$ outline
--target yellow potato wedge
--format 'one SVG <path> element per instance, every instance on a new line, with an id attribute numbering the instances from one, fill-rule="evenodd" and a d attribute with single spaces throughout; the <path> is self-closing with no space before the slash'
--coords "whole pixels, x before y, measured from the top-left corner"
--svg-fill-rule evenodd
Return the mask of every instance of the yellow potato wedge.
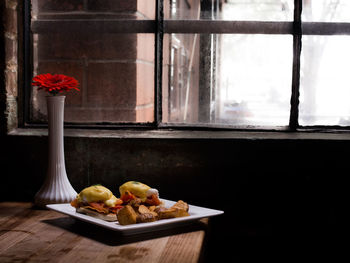
<path id="1" fill-rule="evenodd" d="M 117 218 L 120 224 L 122 225 L 126 225 L 133 224 L 137 223 L 137 214 L 133 208 L 129 205 L 127 205 L 120 209 L 117 215 Z"/>
<path id="2" fill-rule="evenodd" d="M 189 208 L 188 204 L 185 202 L 181 200 L 180 200 L 171 207 L 174 208 L 181 210 L 185 210 L 184 211 L 188 212 Z"/>

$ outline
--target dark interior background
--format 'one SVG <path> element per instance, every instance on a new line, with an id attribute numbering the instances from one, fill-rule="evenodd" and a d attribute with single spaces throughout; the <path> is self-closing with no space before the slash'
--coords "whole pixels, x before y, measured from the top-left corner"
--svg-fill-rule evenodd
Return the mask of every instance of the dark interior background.
<path id="1" fill-rule="evenodd" d="M 159 189 L 161 197 L 173 200 L 181 199 L 196 205 L 224 210 L 225 214 L 210 220 L 209 247 L 206 252 L 212 257 L 243 259 L 252 258 L 257 259 L 261 256 L 258 252 L 251 253 L 257 248 L 276 254 L 275 245 L 283 245 L 285 241 L 291 241 L 294 245 L 306 242 L 306 249 L 322 239 L 322 244 L 330 244 L 341 239 L 348 224 L 344 216 L 348 207 L 348 159 L 350 155 L 350 142 L 343 140 L 333 140 L 303 139 L 299 140 L 285 139 L 159 139 L 65 137 L 66 170 L 74 189 L 78 191 L 91 184 L 103 184 L 117 194 L 119 185 L 128 180 L 138 180 Z M 1 201 L 31 201 L 43 182 L 46 173 L 47 153 L 47 136 L 2 136 L 1 141 Z M 326 250 L 321 249 L 309 254 L 313 257 L 317 255 L 323 257 Z M 285 259 L 292 255 L 299 255 L 297 249 L 292 253 L 283 255 Z M 275 246 L 269 246 L 267 242 L 271 237 Z M 331 252 L 330 257 L 340 254 Z"/>

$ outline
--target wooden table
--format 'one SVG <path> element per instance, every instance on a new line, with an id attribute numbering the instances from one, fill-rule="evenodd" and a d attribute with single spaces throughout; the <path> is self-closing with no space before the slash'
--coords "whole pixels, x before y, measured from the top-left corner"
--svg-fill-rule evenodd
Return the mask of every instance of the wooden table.
<path id="1" fill-rule="evenodd" d="M 4 202 L 0 204 L 0 262 L 100 262 L 168 262 L 199 262 L 206 229 L 207 221 L 200 221 L 189 226 L 126 237 L 116 232 L 80 221 L 53 211 L 34 209 L 31 203 Z"/>

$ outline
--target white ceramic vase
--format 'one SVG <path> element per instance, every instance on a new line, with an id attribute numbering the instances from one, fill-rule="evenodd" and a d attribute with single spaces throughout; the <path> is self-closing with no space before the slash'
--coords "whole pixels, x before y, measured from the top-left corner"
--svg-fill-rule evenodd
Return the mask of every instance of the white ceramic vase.
<path id="1" fill-rule="evenodd" d="M 65 96 L 47 96 L 48 126 L 48 139 L 49 143 L 48 156 L 48 166 L 47 175 L 44 183 L 35 196 L 34 201 L 37 206 L 45 208 L 46 204 L 59 203 L 64 203 L 72 201 L 76 197 L 77 193 L 70 184 L 66 173 L 64 151 L 64 137 L 63 133 L 64 119 L 64 106 Z"/>

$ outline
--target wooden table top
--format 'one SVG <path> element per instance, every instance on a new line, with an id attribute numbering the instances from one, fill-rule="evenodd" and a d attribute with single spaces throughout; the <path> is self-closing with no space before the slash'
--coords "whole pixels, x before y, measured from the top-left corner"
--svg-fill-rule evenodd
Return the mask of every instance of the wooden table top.
<path id="1" fill-rule="evenodd" d="M 200 259 L 201 251 L 206 231 L 207 221 L 203 220 L 189 226 L 130 236 L 123 236 L 119 233 L 80 221 L 53 211 L 34 209 L 31 203 L 4 202 L 0 204 L 0 262 L 108 262 L 168 262 L 196 262 Z"/>

